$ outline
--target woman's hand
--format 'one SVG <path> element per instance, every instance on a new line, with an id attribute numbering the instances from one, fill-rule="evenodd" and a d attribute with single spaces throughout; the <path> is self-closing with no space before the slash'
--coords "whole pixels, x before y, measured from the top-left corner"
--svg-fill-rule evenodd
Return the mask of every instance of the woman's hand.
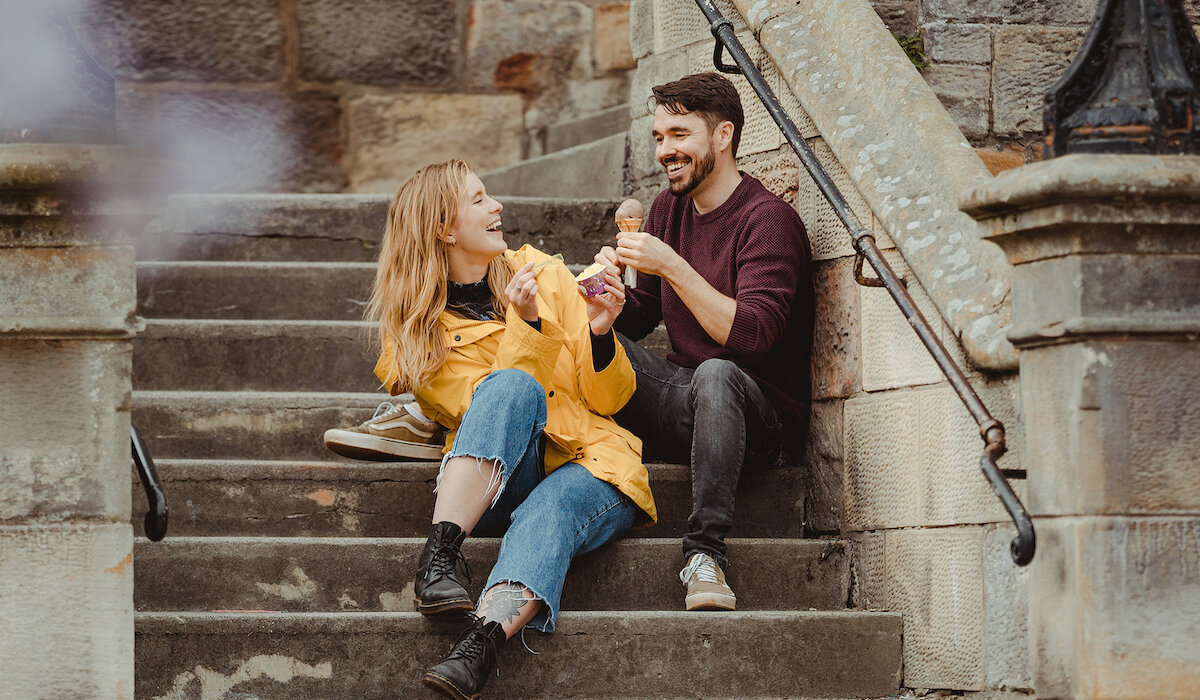
<path id="1" fill-rule="evenodd" d="M 515 274 L 505 290 L 506 297 L 511 305 L 515 307 L 521 318 L 530 323 L 537 321 L 540 316 L 536 295 L 538 290 L 536 279 L 537 271 L 533 270 L 535 264 L 531 261 L 522 266 Z"/>
<path id="2" fill-rule="evenodd" d="M 594 262 L 604 265 L 615 274 L 619 275 L 623 273 L 624 268 L 619 261 L 616 250 L 610 246 L 603 246 L 600 250 L 594 257 Z"/>
<path id="3" fill-rule="evenodd" d="M 613 323 L 620 314 L 626 299 L 625 287 L 620 277 L 609 268 L 605 274 L 605 292 L 587 299 L 587 312 L 591 331 L 594 335 L 601 336 L 606 334 L 611 328 Z M 580 286 L 581 294 L 584 289 Z"/>

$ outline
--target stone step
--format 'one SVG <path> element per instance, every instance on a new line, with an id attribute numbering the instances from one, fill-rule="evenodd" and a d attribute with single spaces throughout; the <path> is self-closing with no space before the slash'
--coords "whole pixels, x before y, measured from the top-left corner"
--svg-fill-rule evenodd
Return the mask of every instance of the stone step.
<path id="1" fill-rule="evenodd" d="M 433 489 L 439 462 L 399 462 L 395 463 L 170 459 L 156 457 L 156 466 L 170 505 L 169 538 L 203 536 L 417 537 L 426 536 L 434 503 Z M 736 515 L 731 537 L 802 537 L 804 473 L 802 468 L 765 469 L 745 474 L 740 481 L 735 505 Z M 690 470 L 684 465 L 651 463 L 647 465 L 660 519 L 656 526 L 632 530 L 632 537 L 682 537 L 691 508 Z M 134 496 L 133 518 L 135 531 L 142 535 L 141 520 L 147 505 L 136 477 L 131 484 Z M 156 443 L 147 438 L 153 457 Z"/>
<path id="2" fill-rule="evenodd" d="M 133 388 L 155 390 L 252 391 L 372 392 L 381 387 L 373 372 L 375 357 L 369 346 L 370 323 L 358 321 L 152 320 L 146 323 L 145 331 L 134 339 L 133 370 Z"/>
<path id="3" fill-rule="evenodd" d="M 252 391 L 371 392 L 381 388 L 373 373 L 376 357 L 370 346 L 370 324 L 360 321 L 189 320 L 148 320 L 144 331 L 133 340 L 133 385 L 136 390 L 177 391 Z M 665 329 L 661 327 L 640 343 L 653 353 L 664 357 L 670 348 Z"/>
<path id="4" fill-rule="evenodd" d="M 595 141 L 523 161 L 514 165 L 484 173 L 480 176 L 489 192 L 504 200 L 504 196 L 548 197 L 610 200 L 619 204 L 623 185 L 627 134 L 619 133 Z"/>
<path id="5" fill-rule="evenodd" d="M 172 195 L 163 216 L 150 222 L 137 244 L 137 256 L 140 261 L 186 260 L 261 261 L 370 262 L 376 258 L 391 195 L 322 194 Z M 505 240 L 511 249 L 529 242 L 550 254 L 562 253 L 568 262 L 587 263 L 601 246 L 612 242 L 616 232 L 613 216 L 620 195 L 598 190 L 575 200 L 540 192 L 534 197 L 502 197 Z"/>
<path id="6" fill-rule="evenodd" d="M 323 434 L 329 427 L 354 426 L 371 417 L 380 402 L 396 400 L 384 393 L 255 392 L 191 391 L 133 391 L 132 420 L 144 438 L 151 455 L 157 460 L 172 458 L 208 459 L 310 459 L 332 461 L 339 458 L 324 447 Z"/>
<path id="7" fill-rule="evenodd" d="M 543 155 L 592 142 L 598 139 L 628 131 L 631 125 L 630 108 L 629 104 L 622 104 L 574 119 L 556 123 L 540 129 L 534 138 L 540 146 Z"/>
<path id="8" fill-rule="evenodd" d="M 499 676 L 491 676 L 485 689 L 486 697 L 576 698 L 581 697 L 883 697 L 898 691 L 901 675 L 901 619 L 898 613 L 846 611 L 751 611 L 727 613 L 564 611 L 553 634 L 525 633 L 526 642 L 538 655 L 528 654 L 515 638 L 501 651 Z M 461 619 L 428 619 L 416 613 L 140 613 L 135 615 L 136 697 L 383 698 L 435 697 L 420 685 L 420 675 L 449 649 L 464 626 Z"/>
<path id="9" fill-rule="evenodd" d="M 376 269 L 375 263 L 266 262 L 186 262 L 141 262 L 137 266 L 138 311 L 143 317 L 160 319 L 362 320 Z"/>
<path id="10" fill-rule="evenodd" d="M 135 548 L 135 607 L 142 611 L 271 610 L 290 612 L 414 612 L 412 580 L 425 538 L 304 538 L 170 537 L 158 543 L 140 539 Z M 837 540 L 743 539 L 729 539 L 730 566 L 726 570 L 727 579 L 737 596 L 738 610 L 844 609 L 850 585 L 846 542 Z M 682 610 L 684 592 L 677 576 L 684 563 L 679 539 L 674 538 L 626 539 L 578 558 L 571 566 L 562 599 L 563 610 Z M 498 555 L 500 538 L 470 538 L 462 549 L 474 573 L 468 586 L 474 596 L 479 593 Z"/>

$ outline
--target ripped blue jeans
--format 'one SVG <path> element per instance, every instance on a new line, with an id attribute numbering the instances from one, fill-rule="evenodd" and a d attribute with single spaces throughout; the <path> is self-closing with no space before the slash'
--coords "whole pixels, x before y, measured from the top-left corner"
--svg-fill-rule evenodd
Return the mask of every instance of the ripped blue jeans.
<path id="1" fill-rule="evenodd" d="M 579 463 L 568 462 L 545 476 L 541 446 L 547 413 L 545 391 L 526 371 L 507 369 L 491 373 L 476 388 L 452 446 L 442 462 L 459 455 L 498 461 L 501 467 L 499 493 L 470 534 L 477 536 L 503 536 L 498 558 L 482 591 L 504 582 L 519 582 L 546 604 L 527 626 L 545 632 L 553 631 L 560 607 L 562 588 L 571 559 L 621 537 L 633 525 L 639 508 L 615 487 L 594 477 Z"/>

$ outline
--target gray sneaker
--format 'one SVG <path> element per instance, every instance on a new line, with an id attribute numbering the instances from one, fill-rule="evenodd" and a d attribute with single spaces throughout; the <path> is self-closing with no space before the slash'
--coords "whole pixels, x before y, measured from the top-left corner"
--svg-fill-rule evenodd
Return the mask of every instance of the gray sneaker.
<path id="1" fill-rule="evenodd" d="M 736 610 L 736 597 L 726 582 L 724 573 L 713 557 L 704 553 L 698 552 L 691 555 L 686 566 L 680 573 L 680 579 L 686 588 L 685 606 L 687 611 L 698 610 Z"/>
<path id="2" fill-rule="evenodd" d="M 405 406 L 385 402 L 377 408 L 374 417 L 356 427 L 330 429 L 324 433 L 325 446 L 337 454 L 355 459 L 379 461 L 401 461 L 407 459 L 440 460 L 445 443 L 445 429 L 435 422 L 422 420 L 407 410 Z"/>

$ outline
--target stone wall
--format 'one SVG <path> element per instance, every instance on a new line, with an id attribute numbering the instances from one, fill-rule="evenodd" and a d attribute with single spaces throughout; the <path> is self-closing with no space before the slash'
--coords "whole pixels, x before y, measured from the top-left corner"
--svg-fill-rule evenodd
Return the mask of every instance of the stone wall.
<path id="1" fill-rule="evenodd" d="M 809 473 L 804 528 L 809 535 L 841 534 L 853 541 L 853 605 L 903 611 L 905 687 L 985 692 L 990 697 L 1020 697 L 1031 687 L 1027 625 L 1027 571 L 1014 566 L 1007 551 L 1015 530 L 979 470 L 982 443 L 977 427 L 884 289 L 860 287 L 853 278 L 854 255 L 849 236 L 742 77 L 732 77 L 742 94 L 746 118 L 739 154 L 739 165 L 797 208 L 813 242 L 818 313 L 812 368 L 814 400 L 807 468 Z M 755 36 L 769 14 L 786 14 L 794 4 L 767 0 L 717 0 L 718 9 L 733 21 L 741 40 L 809 144 L 864 225 L 876 231 L 885 255 L 991 411 L 1008 429 L 1009 454 L 1000 461 L 1004 468 L 1020 468 L 1023 438 L 1018 377 L 1014 372 L 985 373 L 973 368 L 956 337 L 889 238 L 884 225 Z M 630 174 L 635 196 L 648 203 L 666 182 L 655 160 L 646 100 L 653 85 L 711 67 L 713 39 L 692 0 L 632 0 L 633 52 L 638 61 L 630 96 L 632 124 Z M 875 2 L 874 8 L 893 33 L 908 37 L 918 32 L 920 7 L 914 2 Z M 913 125 L 896 123 L 886 128 L 911 130 Z M 874 176 L 894 175 L 885 164 Z"/>
<path id="2" fill-rule="evenodd" d="M 440 0 L 432 2 L 377 0 L 202 0 L 169 4 L 154 0 L 70 0 L 70 12 L 79 37 L 117 81 L 119 131 L 124 142 L 153 148 L 173 158 L 178 190 L 222 192 L 289 191 L 305 192 L 392 191 L 403 177 L 422 164 L 452 156 L 466 157 L 482 172 L 540 153 L 542 134 L 549 125 L 624 103 L 628 93 L 628 0 Z"/>
<path id="3" fill-rule="evenodd" d="M 917 15 L 929 65 L 922 72 L 971 143 L 984 148 L 980 153 L 995 171 L 1041 159 L 1042 96 L 1067 69 L 1095 15 L 1097 0 L 1057 0 L 1045 2 L 1016 2 L 1012 0 L 907 0 L 913 14 Z M 1183 0 L 1193 24 L 1200 24 L 1200 0 Z"/>

